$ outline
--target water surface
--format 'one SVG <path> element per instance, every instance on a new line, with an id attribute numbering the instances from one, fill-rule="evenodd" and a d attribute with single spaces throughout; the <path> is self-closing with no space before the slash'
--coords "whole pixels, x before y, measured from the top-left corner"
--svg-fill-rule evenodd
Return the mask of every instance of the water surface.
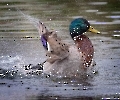
<path id="1" fill-rule="evenodd" d="M 119 28 L 120 22 L 120 0 L 98 0 L 97 2 L 94 0 L 72 0 L 74 1 L 69 0 L 65 1 L 66 0 L 25 0 L 27 1 L 21 0 L 1 0 L 0 3 L 0 54 L 0 96 L 1 100 L 28 100 L 57 99 L 88 100 L 86 99 L 95 100 L 107 98 L 111 98 L 118 99 L 120 96 L 120 75 L 119 71 L 120 65 L 120 26 Z M 91 40 L 94 46 L 95 52 L 94 60 L 96 61 L 96 65 L 94 69 L 90 70 L 93 77 L 85 80 L 84 79 L 76 80 L 72 79 L 68 80 L 64 79 L 55 80 L 50 78 L 43 75 L 27 74 L 22 66 L 30 64 L 36 65 L 36 64 L 44 62 L 46 58 L 45 56 L 45 52 L 39 39 L 39 36 L 36 24 L 39 20 L 45 23 L 48 28 L 56 30 L 58 35 L 66 42 L 73 44 L 73 42 L 69 34 L 68 28 L 70 23 L 73 19 L 78 17 L 82 17 L 88 19 L 92 26 L 93 26 L 103 33 L 99 35 L 95 34 L 87 33 L 86 34 Z M 94 70 L 98 72 L 94 74 Z"/>

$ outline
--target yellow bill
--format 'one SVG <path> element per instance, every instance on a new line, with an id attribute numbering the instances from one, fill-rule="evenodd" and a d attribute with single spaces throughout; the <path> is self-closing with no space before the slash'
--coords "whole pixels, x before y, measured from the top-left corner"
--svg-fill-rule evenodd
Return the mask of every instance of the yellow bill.
<path id="1" fill-rule="evenodd" d="M 90 32 L 100 34 L 100 32 L 92 27 L 91 25 L 90 28 L 87 30 Z"/>

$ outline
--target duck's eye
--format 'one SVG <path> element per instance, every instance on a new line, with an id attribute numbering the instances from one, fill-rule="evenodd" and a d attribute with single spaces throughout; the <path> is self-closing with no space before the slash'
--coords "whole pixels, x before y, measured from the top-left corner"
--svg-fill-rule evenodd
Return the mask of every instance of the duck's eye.
<path id="1" fill-rule="evenodd" d="M 92 29 L 93 29 L 93 28 L 92 27 Z"/>

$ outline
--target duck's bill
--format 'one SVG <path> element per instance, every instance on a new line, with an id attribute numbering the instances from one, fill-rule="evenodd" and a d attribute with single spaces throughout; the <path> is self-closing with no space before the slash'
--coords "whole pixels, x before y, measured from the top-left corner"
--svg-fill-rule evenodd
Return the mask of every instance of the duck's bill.
<path id="1" fill-rule="evenodd" d="M 100 32 L 92 27 L 91 25 L 90 28 L 89 27 L 88 31 L 93 33 L 100 34 Z"/>

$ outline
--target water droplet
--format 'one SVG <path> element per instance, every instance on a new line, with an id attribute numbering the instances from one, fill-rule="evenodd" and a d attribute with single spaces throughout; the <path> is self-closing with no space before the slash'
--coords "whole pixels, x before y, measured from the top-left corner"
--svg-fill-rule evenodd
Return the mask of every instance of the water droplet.
<path id="1" fill-rule="evenodd" d="M 76 38 L 73 39 L 76 40 Z"/>
<path id="2" fill-rule="evenodd" d="M 59 82 L 58 82 L 59 84 L 61 83 Z"/>

